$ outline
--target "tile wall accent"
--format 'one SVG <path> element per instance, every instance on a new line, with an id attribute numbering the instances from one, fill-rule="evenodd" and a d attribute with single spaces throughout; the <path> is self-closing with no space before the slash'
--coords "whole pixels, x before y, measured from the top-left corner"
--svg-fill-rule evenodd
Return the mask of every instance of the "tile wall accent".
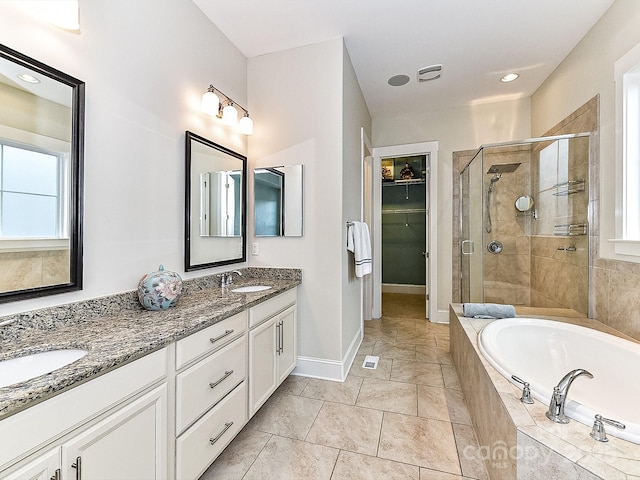
<path id="1" fill-rule="evenodd" d="M 592 317 L 640 341 L 640 288 L 640 264 L 631 262 L 600 258 L 599 253 L 600 162 L 611 161 L 600 157 L 598 136 L 599 128 L 599 96 L 596 96 L 544 135 L 554 135 L 584 131 L 593 131 L 597 133 L 592 137 L 589 194 L 589 208 L 591 215 L 589 230 L 590 253 L 589 290 L 589 310 Z"/>
<path id="2" fill-rule="evenodd" d="M 530 305 L 530 282 L 531 216 L 516 216 L 515 200 L 523 195 L 531 195 L 531 168 L 530 164 L 531 152 L 529 146 L 515 146 L 511 148 L 485 148 L 483 153 L 484 157 L 483 173 L 487 171 L 492 164 L 521 163 L 513 173 L 504 173 L 499 180 L 494 183 L 491 195 L 491 209 L 492 227 L 491 232 L 484 231 L 482 250 L 485 254 L 483 258 L 485 302 L 518 305 Z M 501 241 L 504 250 L 499 254 L 491 254 L 486 251 L 486 245 L 493 240 Z M 486 195 L 492 175 L 483 174 L 483 196 Z"/>
<path id="3" fill-rule="evenodd" d="M 0 291 L 12 291 L 65 283 L 69 283 L 69 250 L 61 250 L 30 251 L 20 252 L 8 252 L 0 254 Z"/>

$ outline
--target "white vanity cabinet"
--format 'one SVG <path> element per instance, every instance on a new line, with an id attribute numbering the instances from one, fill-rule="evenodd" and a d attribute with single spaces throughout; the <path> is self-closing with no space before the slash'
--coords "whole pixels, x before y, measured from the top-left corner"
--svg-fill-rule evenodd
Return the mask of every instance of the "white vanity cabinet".
<path id="1" fill-rule="evenodd" d="M 162 385 L 126 406 L 63 444 L 61 450 L 63 479 L 91 480 L 148 479 L 160 480 L 166 478 L 166 406 L 167 390 L 166 385 Z"/>
<path id="2" fill-rule="evenodd" d="M 0 471 L 0 480 L 42 479 L 65 480 L 119 479 L 158 480 L 167 478 L 167 350 L 158 351 L 0 421 L 0 465 L 12 465 Z"/>
<path id="3" fill-rule="evenodd" d="M 60 448 L 56 447 L 45 453 L 38 455 L 20 468 L 12 473 L 2 477 L 3 480 L 61 480 Z"/>
<path id="4" fill-rule="evenodd" d="M 176 343 L 176 366 L 178 370 L 176 377 L 176 479 L 182 480 L 197 479 L 243 427 L 247 420 L 247 396 L 246 391 L 247 363 L 247 311 L 234 315 Z"/>
<path id="5" fill-rule="evenodd" d="M 296 290 L 293 289 L 251 308 L 249 312 L 249 418 L 251 418 L 295 367 L 297 359 L 296 318 Z"/>

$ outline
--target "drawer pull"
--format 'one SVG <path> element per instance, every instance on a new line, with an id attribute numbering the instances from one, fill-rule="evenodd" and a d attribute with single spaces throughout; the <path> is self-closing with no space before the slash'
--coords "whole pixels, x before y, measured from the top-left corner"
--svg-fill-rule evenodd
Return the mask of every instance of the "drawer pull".
<path id="1" fill-rule="evenodd" d="M 225 425 L 223 429 L 218 435 L 214 437 L 209 439 L 210 444 L 213 445 L 221 438 L 224 434 L 234 423 L 232 420 L 231 422 L 225 423 Z"/>
<path id="2" fill-rule="evenodd" d="M 214 382 L 210 382 L 209 384 L 210 388 L 214 388 L 227 378 L 234 373 L 234 370 L 228 370 L 230 371 L 225 371 L 224 375 L 221 378 Z"/>
<path id="3" fill-rule="evenodd" d="M 50 480 L 61 480 L 61 469 L 56 469 L 54 474 L 51 478 Z"/>
<path id="4" fill-rule="evenodd" d="M 228 336 L 234 333 L 234 329 L 230 329 L 232 330 L 226 330 L 224 333 L 217 337 L 210 338 L 210 342 L 213 343 L 214 343 L 222 339 L 223 338 Z"/>
<path id="5" fill-rule="evenodd" d="M 76 462 L 71 465 L 72 468 L 76 469 L 76 480 L 81 480 L 82 478 L 82 469 L 81 458 L 79 455 L 76 459 Z"/>

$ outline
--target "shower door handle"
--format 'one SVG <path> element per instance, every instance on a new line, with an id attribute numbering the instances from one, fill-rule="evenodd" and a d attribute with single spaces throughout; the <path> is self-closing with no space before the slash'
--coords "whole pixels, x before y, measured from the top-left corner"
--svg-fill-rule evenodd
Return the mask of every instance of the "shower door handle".
<path id="1" fill-rule="evenodd" d="M 474 244 L 472 240 L 463 240 L 461 244 L 461 251 L 463 255 L 472 255 L 474 252 Z M 468 247 L 467 249 L 464 247 Z"/>

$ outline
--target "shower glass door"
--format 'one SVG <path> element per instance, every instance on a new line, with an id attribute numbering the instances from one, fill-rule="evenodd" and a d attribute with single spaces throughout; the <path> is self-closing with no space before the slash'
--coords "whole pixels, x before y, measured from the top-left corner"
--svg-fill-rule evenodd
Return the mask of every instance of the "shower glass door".
<path id="1" fill-rule="evenodd" d="M 460 194 L 461 218 L 461 290 L 462 302 L 483 302 L 483 198 L 483 162 L 482 157 L 483 153 L 482 148 L 461 174 L 461 190 Z"/>

